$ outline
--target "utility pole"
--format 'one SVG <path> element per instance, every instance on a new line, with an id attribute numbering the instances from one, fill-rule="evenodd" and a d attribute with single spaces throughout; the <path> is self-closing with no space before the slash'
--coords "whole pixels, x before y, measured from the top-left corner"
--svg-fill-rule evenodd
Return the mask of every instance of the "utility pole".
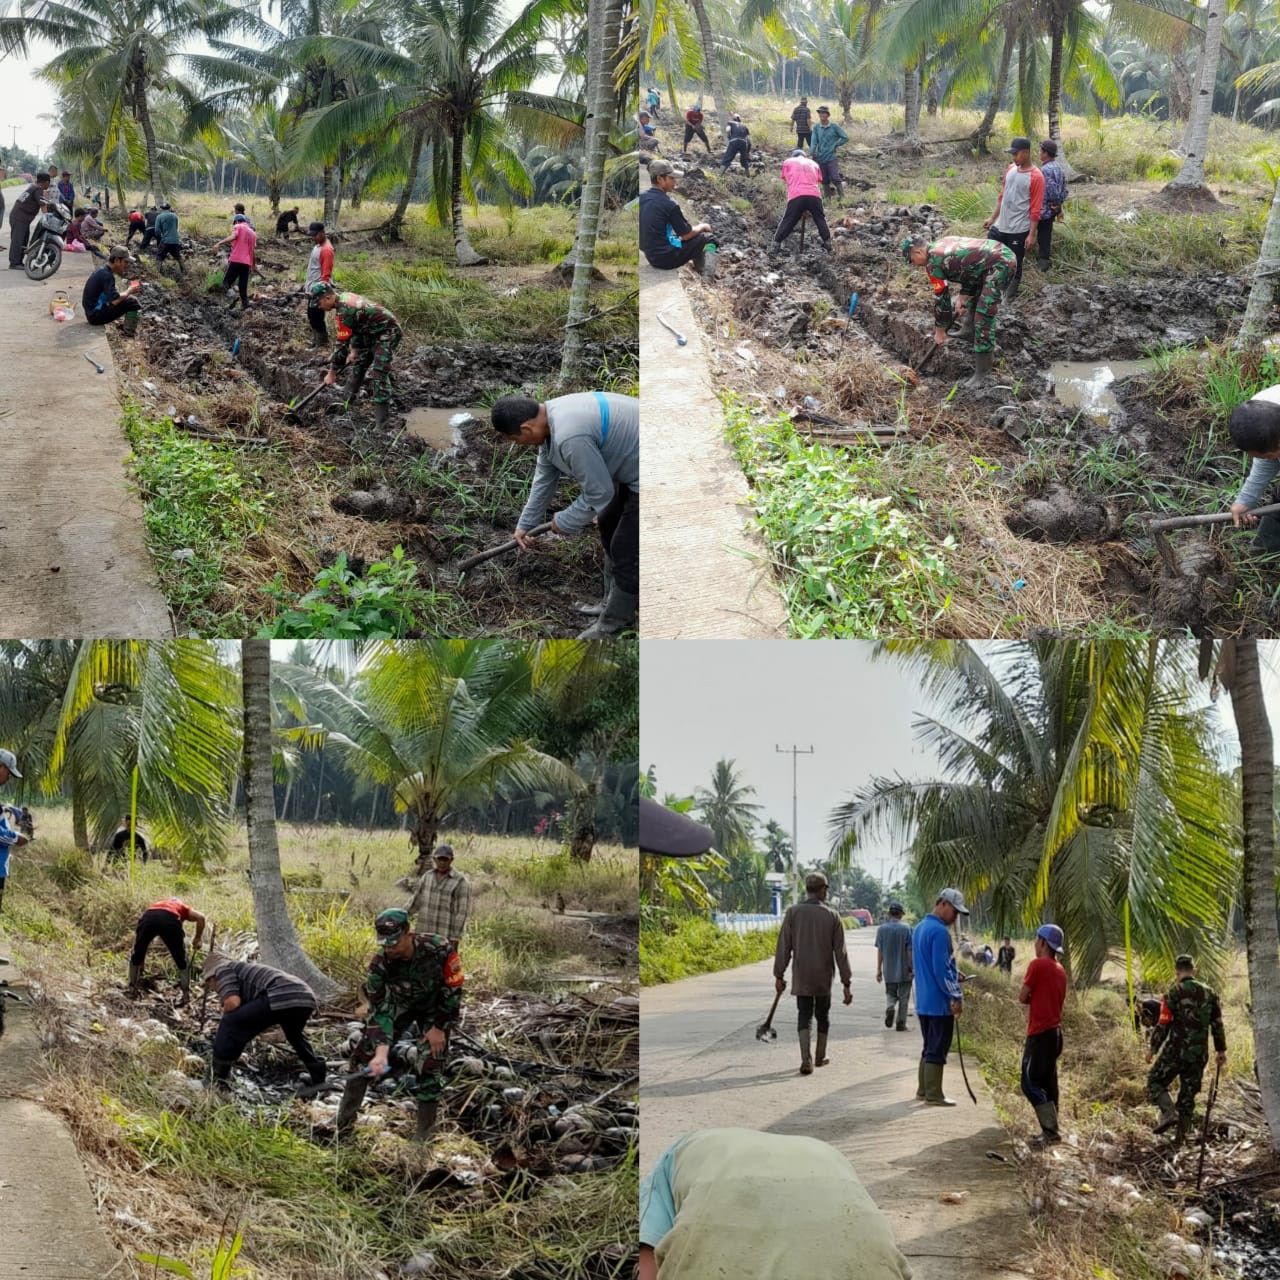
<path id="1" fill-rule="evenodd" d="M 801 749 L 794 745 L 790 748 L 784 748 L 775 744 L 775 753 L 791 754 L 793 758 L 793 804 L 791 877 L 794 895 L 793 901 L 798 902 L 800 898 L 798 847 L 797 761 L 799 754 L 815 754 L 814 748 Z"/>

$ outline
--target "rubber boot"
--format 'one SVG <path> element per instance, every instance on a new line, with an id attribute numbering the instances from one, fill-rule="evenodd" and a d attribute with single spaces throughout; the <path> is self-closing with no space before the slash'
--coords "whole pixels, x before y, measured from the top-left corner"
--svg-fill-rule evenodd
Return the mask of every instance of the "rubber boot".
<path id="1" fill-rule="evenodd" d="M 1165 1132 L 1176 1124 L 1178 1120 L 1178 1115 L 1174 1108 L 1171 1096 L 1167 1089 L 1162 1089 L 1155 1100 L 1160 1112 L 1159 1119 L 1154 1127 L 1153 1132 L 1157 1134 Z"/>
<path id="2" fill-rule="evenodd" d="M 375 405 L 374 424 L 376 428 L 381 429 L 386 427 L 388 420 L 390 411 L 390 407 L 389 403 L 380 403 Z"/>
<path id="3" fill-rule="evenodd" d="M 1041 1146 L 1055 1145 L 1061 1141 L 1061 1137 L 1057 1127 L 1058 1120 L 1056 1104 L 1049 1102 L 1035 1106 L 1034 1110 L 1041 1127 L 1041 1134 L 1032 1139 L 1032 1145 Z"/>
<path id="4" fill-rule="evenodd" d="M 213 1091 L 221 1095 L 229 1095 L 231 1091 L 230 1084 L 230 1073 L 235 1062 L 216 1058 L 212 1058 L 210 1083 Z"/>
<path id="5" fill-rule="evenodd" d="M 303 1061 L 309 1073 L 309 1083 L 300 1087 L 295 1095 L 302 1098 L 312 1098 L 317 1094 L 327 1078 L 327 1065 L 324 1060 L 317 1057 Z"/>
<path id="6" fill-rule="evenodd" d="M 348 403 L 354 402 L 365 380 L 365 375 L 363 371 L 358 371 L 353 375 L 348 394 Z"/>
<path id="7" fill-rule="evenodd" d="M 957 337 L 962 340 L 972 341 L 975 333 L 976 318 L 973 309 L 969 307 L 962 318 Z"/>
<path id="8" fill-rule="evenodd" d="M 884 1025 L 886 1029 L 891 1027 L 894 1023 L 896 1004 L 891 1004 L 886 1007 L 884 1018 Z"/>
<path id="9" fill-rule="evenodd" d="M 919 1062 L 917 1091 L 915 1096 L 917 1100 L 924 1100 L 926 1096 L 925 1087 L 925 1064 L 923 1058 Z"/>
<path id="10" fill-rule="evenodd" d="M 828 1033 L 819 1031 L 816 1036 L 815 1056 L 814 1061 L 816 1067 L 822 1067 L 829 1064 L 829 1059 L 826 1055 L 826 1050 L 828 1038 Z"/>
<path id="11" fill-rule="evenodd" d="M 348 1136 L 352 1130 L 368 1089 L 369 1081 L 368 1077 L 360 1077 L 346 1082 L 335 1120 L 335 1131 L 340 1136 Z"/>
<path id="12" fill-rule="evenodd" d="M 1193 1122 L 1193 1117 L 1188 1115 L 1179 1115 L 1177 1121 L 1177 1127 L 1174 1139 L 1174 1146 L 1181 1146 L 1185 1142 Z"/>
<path id="13" fill-rule="evenodd" d="M 143 965 L 130 963 L 129 965 L 128 984 L 128 993 L 136 995 L 140 991 L 143 972 Z"/>
<path id="14" fill-rule="evenodd" d="M 1020 290 L 1020 279 L 1015 277 L 1006 290 L 1003 296 L 1003 300 L 1005 304 L 1010 304 L 1015 301 Z"/>
<path id="15" fill-rule="evenodd" d="M 137 331 L 139 318 L 139 312 L 135 311 L 127 311 L 123 317 L 121 323 L 121 330 L 125 337 L 131 337 L 135 335 Z"/>
<path id="16" fill-rule="evenodd" d="M 190 997 L 190 988 L 192 967 L 190 961 L 185 969 L 180 970 L 178 975 L 181 994 L 180 1004 L 186 1004 Z"/>
<path id="17" fill-rule="evenodd" d="M 821 250 L 829 254 L 833 253 L 833 245 L 832 240 L 830 238 L 820 241 Z"/>
<path id="18" fill-rule="evenodd" d="M 708 245 L 703 255 L 701 273 L 705 279 L 713 280 L 717 278 L 718 256 L 717 246 L 713 245 Z"/>
<path id="19" fill-rule="evenodd" d="M 417 1126 L 409 1141 L 415 1144 L 422 1144 L 429 1140 L 436 1126 L 439 1106 L 438 1101 L 417 1101 Z"/>
<path id="20" fill-rule="evenodd" d="M 944 1065 L 925 1062 L 923 1068 L 925 1091 L 925 1101 L 927 1105 L 942 1106 L 955 1106 L 956 1102 L 945 1095 L 943 1091 L 943 1085 Z"/>
<path id="21" fill-rule="evenodd" d="M 578 635 L 580 639 L 596 639 L 612 637 L 635 626 L 638 603 L 638 595 L 623 590 L 615 583 L 610 592 L 603 611 L 594 624 Z"/>
<path id="22" fill-rule="evenodd" d="M 1050 266 L 1050 260 L 1042 258 L 1037 261 L 1038 269 L 1043 273 L 1048 273 Z"/>
<path id="23" fill-rule="evenodd" d="M 768 244 L 767 249 L 768 257 L 775 258 L 779 255 L 782 246 L 775 240 L 771 240 Z"/>
<path id="24" fill-rule="evenodd" d="M 962 384 L 964 389 L 972 390 L 984 388 L 991 383 L 994 360 L 994 351 L 987 351 L 975 353 L 975 370 L 973 375 Z"/>
<path id="25" fill-rule="evenodd" d="M 613 563 L 609 555 L 605 554 L 603 560 L 603 587 L 601 600 L 597 603 L 581 604 L 576 607 L 576 612 L 586 616 L 599 617 L 604 613 L 608 598 L 614 586 Z"/>
<path id="26" fill-rule="evenodd" d="M 807 1028 L 798 1032 L 801 1055 L 801 1064 L 799 1070 L 800 1075 L 809 1075 L 814 1071 L 811 1053 L 811 1033 Z"/>

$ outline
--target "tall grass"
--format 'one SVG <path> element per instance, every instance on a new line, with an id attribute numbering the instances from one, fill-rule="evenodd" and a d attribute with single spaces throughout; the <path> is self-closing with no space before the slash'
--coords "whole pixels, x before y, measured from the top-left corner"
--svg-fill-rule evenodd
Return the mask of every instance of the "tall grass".
<path id="1" fill-rule="evenodd" d="M 710 921 L 702 918 L 673 915 L 646 924 L 641 933 L 640 962 L 640 985 L 647 986 L 677 981 L 698 974 L 723 970 L 765 959 L 773 955 L 777 946 L 778 930 L 774 929 L 739 934 L 719 929 Z"/>

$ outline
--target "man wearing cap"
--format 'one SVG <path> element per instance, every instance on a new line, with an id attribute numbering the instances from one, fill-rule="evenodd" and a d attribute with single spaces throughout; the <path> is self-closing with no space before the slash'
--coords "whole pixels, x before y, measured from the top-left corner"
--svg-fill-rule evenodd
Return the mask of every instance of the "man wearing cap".
<path id="1" fill-rule="evenodd" d="M 1054 221 L 1062 215 L 1063 207 L 1069 195 L 1064 169 L 1057 159 L 1058 145 L 1054 139 L 1045 139 L 1040 144 L 1039 154 L 1040 168 L 1044 182 L 1044 196 L 1039 220 L 1037 224 L 1038 268 L 1041 272 L 1047 272 L 1050 265 L 1052 237 Z"/>
<path id="2" fill-rule="evenodd" d="M 180 277 L 185 275 L 181 254 L 179 223 L 178 217 L 170 203 L 166 202 L 161 204 L 155 223 L 155 230 L 159 245 L 156 261 L 158 267 L 166 258 L 171 257 L 176 263 Z"/>
<path id="3" fill-rule="evenodd" d="M 703 114 L 700 100 L 685 112 L 685 124 L 682 148 L 682 156 L 687 158 L 689 145 L 695 136 L 701 140 L 709 158 L 711 154 L 710 144 L 703 125 Z"/>
<path id="4" fill-rule="evenodd" d="M 830 121 L 830 110 L 826 105 L 818 108 L 818 124 L 813 130 L 810 143 L 810 157 L 820 165 L 822 176 L 824 195 L 828 195 L 833 185 L 838 199 L 843 199 L 843 181 L 840 173 L 837 153 L 839 148 L 848 142 L 848 136 L 841 126 Z"/>
<path id="5" fill-rule="evenodd" d="M 156 229 L 156 224 L 159 212 L 158 208 L 153 204 L 144 213 L 144 223 L 143 236 L 140 245 L 139 253 L 145 252 L 148 246 L 154 241 L 158 243 L 158 235 Z"/>
<path id="6" fill-rule="evenodd" d="M 14 201 L 9 220 L 10 235 L 9 252 L 9 269 L 14 270 L 23 270 L 25 253 L 31 225 L 40 212 L 48 207 L 51 177 L 47 172 L 36 173 L 35 181 L 24 189 L 21 195 Z"/>
<path id="7" fill-rule="evenodd" d="M 364 988 L 369 1001 L 366 1022 L 352 1055 L 352 1068 L 365 1070 L 348 1081 L 337 1113 L 336 1126 L 339 1136 L 350 1134 L 369 1084 L 389 1072 L 391 1046 L 416 1037 L 412 1067 L 416 1079 L 417 1127 L 410 1141 L 425 1142 L 435 1128 L 443 1085 L 442 1073 L 449 1035 L 460 1014 L 464 978 L 457 952 L 444 936 L 411 933 L 408 911 L 390 908 L 378 916 L 374 924 L 380 949 L 371 961 Z"/>
<path id="8" fill-rule="evenodd" d="M 912 265 L 924 267 L 934 292 L 934 342 L 940 346 L 947 341 L 947 331 L 955 318 L 948 283 L 957 283 L 960 288 L 959 316 L 963 322 L 958 337 L 972 340 L 975 357 L 975 373 L 963 385 L 969 389 L 982 388 L 990 382 L 993 368 L 997 311 L 1004 292 L 1013 276 L 1016 264 L 1013 252 L 1006 246 L 987 239 L 948 236 L 931 243 L 921 236 L 904 240 L 902 250 L 905 261 Z"/>
<path id="9" fill-rule="evenodd" d="M 823 873 L 811 872 L 805 879 L 806 899 L 788 908 L 783 919 L 774 959 L 775 989 L 779 995 L 786 991 L 785 975 L 788 965 L 794 956 L 792 988 L 797 1001 L 799 1042 L 801 1053 L 800 1075 L 811 1074 L 815 1066 L 827 1065 L 826 1049 L 828 1039 L 832 980 L 837 966 L 842 980 L 844 1005 L 852 1003 L 851 971 L 847 954 L 844 927 L 837 912 L 826 904 L 829 883 Z M 817 1024 L 816 1052 L 811 1052 L 811 1024 L 816 1014 Z"/>
<path id="10" fill-rule="evenodd" d="M 454 852 L 449 844 L 438 844 L 433 853 L 434 868 L 421 876 L 407 909 L 411 918 L 416 914 L 416 933 L 443 936 L 456 951 L 459 946 L 469 911 L 469 884 L 465 877 L 453 868 Z"/>
<path id="11" fill-rule="evenodd" d="M 640 247 L 651 266 L 662 270 L 678 268 L 688 261 L 696 272 L 714 278 L 716 244 L 709 223 L 691 225 L 671 195 L 676 186 L 675 169 L 666 160 L 653 160 L 648 167 L 652 185 L 639 196 L 639 233 Z"/>
<path id="12" fill-rule="evenodd" d="M 295 229 L 299 229 L 298 206 L 292 209 L 283 211 L 276 217 L 275 234 L 288 240 L 290 225 Z"/>
<path id="13" fill-rule="evenodd" d="M 371 373 L 371 396 L 375 409 L 375 426 L 384 428 L 389 418 L 392 393 L 391 364 L 403 334 L 399 321 L 388 308 L 353 292 L 338 292 L 331 283 L 320 282 L 310 286 L 309 292 L 315 304 L 323 311 L 335 311 L 337 340 L 324 381 L 326 385 L 334 385 L 338 375 L 350 362 L 354 369 L 347 400 L 354 400 L 367 375 Z"/>
<path id="14" fill-rule="evenodd" d="M 108 253 L 106 265 L 96 269 L 86 280 L 82 293 L 82 308 L 87 324 L 98 326 L 122 321 L 121 329 L 127 337 L 136 334 L 141 308 L 135 295 L 141 287 L 139 280 L 131 281 L 124 294 L 119 294 L 115 279 L 124 275 L 128 269 L 129 255 L 127 248 L 115 245 Z"/>
<path id="15" fill-rule="evenodd" d="M 134 945 L 129 960 L 127 991 L 132 995 L 139 994 L 147 952 L 154 938 L 159 937 L 165 945 L 176 965 L 184 1001 L 190 994 L 191 962 L 188 958 L 185 945 L 184 922 L 191 921 L 196 925 L 192 945 L 193 953 L 199 948 L 205 926 L 205 917 L 179 898 L 168 898 L 153 903 L 143 912 L 136 925 Z"/>
<path id="16" fill-rule="evenodd" d="M 277 1025 L 306 1068 L 313 1086 L 325 1082 L 327 1065 L 315 1051 L 305 1034 L 305 1026 L 318 1005 L 312 989 L 298 977 L 264 964 L 239 961 L 213 951 L 206 959 L 202 972 L 207 988 L 215 989 L 223 1010 L 212 1045 L 212 1081 L 215 1088 L 225 1092 L 229 1087 L 230 1072 L 252 1038 Z"/>
<path id="17" fill-rule="evenodd" d="M 812 114 L 808 104 L 807 97 L 801 97 L 798 105 L 794 108 L 790 118 L 795 127 L 797 138 L 796 144 L 797 148 L 804 148 L 810 145 L 812 129 Z"/>
<path id="18" fill-rule="evenodd" d="M 1067 987 L 1067 975 L 1059 960 L 1064 944 L 1063 930 L 1055 924 L 1045 924 L 1038 929 L 1035 940 L 1035 957 L 1027 966 L 1018 1000 L 1028 1008 L 1028 1020 L 1021 1070 L 1021 1088 L 1034 1110 L 1042 1131 L 1032 1145 L 1047 1146 L 1061 1142 L 1058 1126 L 1059 1095 L 1057 1065 L 1063 1046 L 1061 1022 Z"/>
<path id="19" fill-rule="evenodd" d="M 1024 252 L 1035 244 L 1044 197 L 1045 181 L 1040 169 L 1031 163 L 1030 140 L 1025 137 L 1015 137 L 1007 151 L 1014 158 L 1006 171 L 994 212 L 983 224 L 991 232 L 991 238 L 1008 246 L 1016 257 L 1016 272 L 1004 295 L 1005 302 L 1012 302 L 1020 289 Z"/>
<path id="20" fill-rule="evenodd" d="M 637 115 L 637 146 L 640 153 L 642 162 L 647 164 L 657 154 L 659 146 L 655 128 L 651 122 L 649 111 L 641 109 Z"/>
<path id="21" fill-rule="evenodd" d="M 722 171 L 727 172 L 736 156 L 739 160 L 744 171 L 750 172 L 750 163 L 749 128 L 743 124 L 739 114 L 733 114 L 728 127 L 728 141 L 722 162 Z"/>
<path id="22" fill-rule="evenodd" d="M 959 916 L 969 914 L 960 890 L 945 887 L 939 894 L 933 910 L 915 926 L 912 936 L 912 956 L 916 987 L 916 1013 L 923 1041 L 916 1097 L 930 1105 L 951 1106 L 956 1104 L 943 1093 L 943 1075 L 955 1027 L 955 1020 L 962 1012 L 962 997 L 953 950 L 950 929 Z"/>
<path id="23" fill-rule="evenodd" d="M 7 879 L 10 855 L 13 849 L 26 845 L 33 836 L 29 816 L 26 811 L 4 804 L 0 809 L 0 907 L 2 907 L 5 886 Z M 12 778 L 22 779 L 23 774 L 18 770 L 16 756 L 8 749 L 0 749 L 0 786 Z M 25 831 L 14 824 L 24 821 L 26 825 Z"/>
<path id="24" fill-rule="evenodd" d="M 822 248 L 831 253 L 831 236 L 825 218 L 819 184 L 822 177 L 821 166 L 796 148 L 782 166 L 781 172 L 787 191 L 788 201 L 782 218 L 769 245 L 768 253 L 772 256 L 778 253 L 782 244 L 806 215 L 811 217 L 819 234 Z"/>
<path id="25" fill-rule="evenodd" d="M 1165 997 L 1146 1061 L 1155 1060 L 1148 1075 L 1148 1098 L 1160 1109 L 1160 1117 L 1154 1128 L 1155 1133 L 1162 1133 L 1177 1124 L 1176 1142 L 1182 1142 L 1190 1128 L 1197 1096 L 1208 1061 L 1208 1040 L 1212 1034 L 1218 1069 L 1226 1063 L 1227 1047 L 1219 997 L 1210 987 L 1195 978 L 1195 963 L 1190 955 L 1182 954 L 1175 961 L 1175 983 Z M 1176 1110 L 1168 1088 L 1176 1078 L 1180 1081 Z"/>
<path id="26" fill-rule="evenodd" d="M 311 287 L 319 282 L 332 285 L 334 262 L 334 248 L 327 236 L 324 222 L 314 221 L 309 224 L 308 233 L 313 243 L 313 248 L 309 256 L 305 274 L 304 291 L 308 293 L 307 306 L 307 316 L 311 331 L 310 347 L 324 347 L 330 345 L 324 310 L 317 305 L 317 300 L 310 295 Z"/>
<path id="27" fill-rule="evenodd" d="M 913 978 L 911 947 L 912 929 L 903 921 L 904 909 L 900 902 L 890 901 L 888 908 L 889 919 L 878 927 L 875 939 L 877 957 L 876 982 L 885 984 L 886 1007 L 883 1025 L 887 1028 L 896 1025 L 896 1031 L 907 1031 L 908 1004 Z"/>

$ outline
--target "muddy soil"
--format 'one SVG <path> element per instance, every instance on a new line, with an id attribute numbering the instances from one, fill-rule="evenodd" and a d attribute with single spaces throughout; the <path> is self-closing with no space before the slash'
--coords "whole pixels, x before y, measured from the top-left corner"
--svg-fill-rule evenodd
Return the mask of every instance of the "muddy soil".
<path id="1" fill-rule="evenodd" d="M 1130 494 L 1097 494 L 1068 475 L 1067 458 L 1102 446 L 1182 492 L 1233 483 L 1240 475 L 1239 458 L 1202 444 L 1206 427 L 1153 375 L 1116 383 L 1117 413 L 1092 417 L 1054 399 L 1048 366 L 1055 361 L 1105 362 L 1135 359 L 1160 346 L 1221 340 L 1244 309 L 1249 280 L 1215 272 L 1171 278 L 1098 279 L 1085 285 L 1045 282 L 1029 260 L 1021 295 L 998 312 L 996 384 L 980 392 L 952 391 L 972 370 L 972 352 L 954 338 L 917 371 L 932 342 L 932 297 L 923 272 L 904 267 L 899 246 L 907 235 L 937 236 L 947 232 L 947 219 L 935 205 L 891 205 L 864 192 L 891 176 L 852 156 L 847 164 L 845 198 L 826 203 L 834 252 L 824 253 L 810 224 L 802 252 L 797 231 L 772 258 L 767 249 L 786 202 L 779 182 L 764 175 L 734 173 L 713 183 L 697 168 L 680 178 L 677 191 L 722 237 L 717 280 L 691 282 L 693 310 L 730 354 L 743 341 L 779 351 L 793 361 L 795 382 L 822 392 L 804 405 L 846 422 L 893 419 L 893 401 L 907 385 L 914 433 L 927 428 L 935 439 L 951 436 L 966 456 L 980 440 L 984 457 L 1017 469 L 1033 448 L 1063 457 L 1063 474 L 1009 492 L 1005 521 L 1016 535 L 1038 541 L 1096 544 L 1101 572 L 1095 587 L 1100 611 L 1124 613 L 1158 629 L 1237 630 L 1242 625 L 1233 600 L 1232 556 L 1218 546 L 1219 536 L 1178 535 L 1184 572 L 1171 576 L 1132 516 L 1143 509 Z M 783 405 L 799 396 L 779 379 L 777 362 L 764 369 L 745 349 L 727 363 L 726 379 L 742 396 Z M 850 355 L 876 360 L 890 385 L 840 376 L 840 360 Z M 775 174 L 785 155 L 765 156 L 766 172 Z M 858 295 L 853 321 L 844 322 L 853 292 Z"/>
<path id="2" fill-rule="evenodd" d="M 326 488 L 305 509 L 277 511 L 289 554 L 264 546 L 258 551 L 272 559 L 264 578 L 279 569 L 294 590 L 307 591 L 316 572 L 344 553 L 354 572 L 400 545 L 418 562 L 422 585 L 461 600 L 476 633 L 516 628 L 532 635 L 570 636 L 587 625 L 576 606 L 600 596 L 601 560 L 597 542 L 590 534 L 547 544 L 543 551 L 494 559 L 459 580 L 455 562 L 510 537 L 535 463 L 531 452 L 513 463 L 485 420 L 463 426 L 453 449 L 441 450 L 406 429 L 405 413 L 419 407 L 465 408 L 506 390 L 532 391 L 560 361 L 557 343 L 401 344 L 392 369 L 396 392 L 387 431 L 375 432 L 367 390 L 347 410 L 341 387 L 321 394 L 294 419 L 285 416 L 290 402 L 319 386 L 330 354 L 306 346 L 309 331 L 296 281 L 286 277 L 298 263 L 269 262 L 247 313 L 229 309 L 220 290 L 205 291 L 203 274 L 193 268 L 175 290 L 145 283 L 141 297 L 146 315 L 134 341 L 110 335 L 125 392 L 161 415 L 171 408 L 193 434 L 282 445 L 296 461 L 295 474 L 328 467 Z M 588 360 L 616 367 L 636 366 L 637 343 L 588 344 Z M 560 493 L 552 509 L 568 503 Z M 156 271 L 148 261 L 143 277 Z"/>

